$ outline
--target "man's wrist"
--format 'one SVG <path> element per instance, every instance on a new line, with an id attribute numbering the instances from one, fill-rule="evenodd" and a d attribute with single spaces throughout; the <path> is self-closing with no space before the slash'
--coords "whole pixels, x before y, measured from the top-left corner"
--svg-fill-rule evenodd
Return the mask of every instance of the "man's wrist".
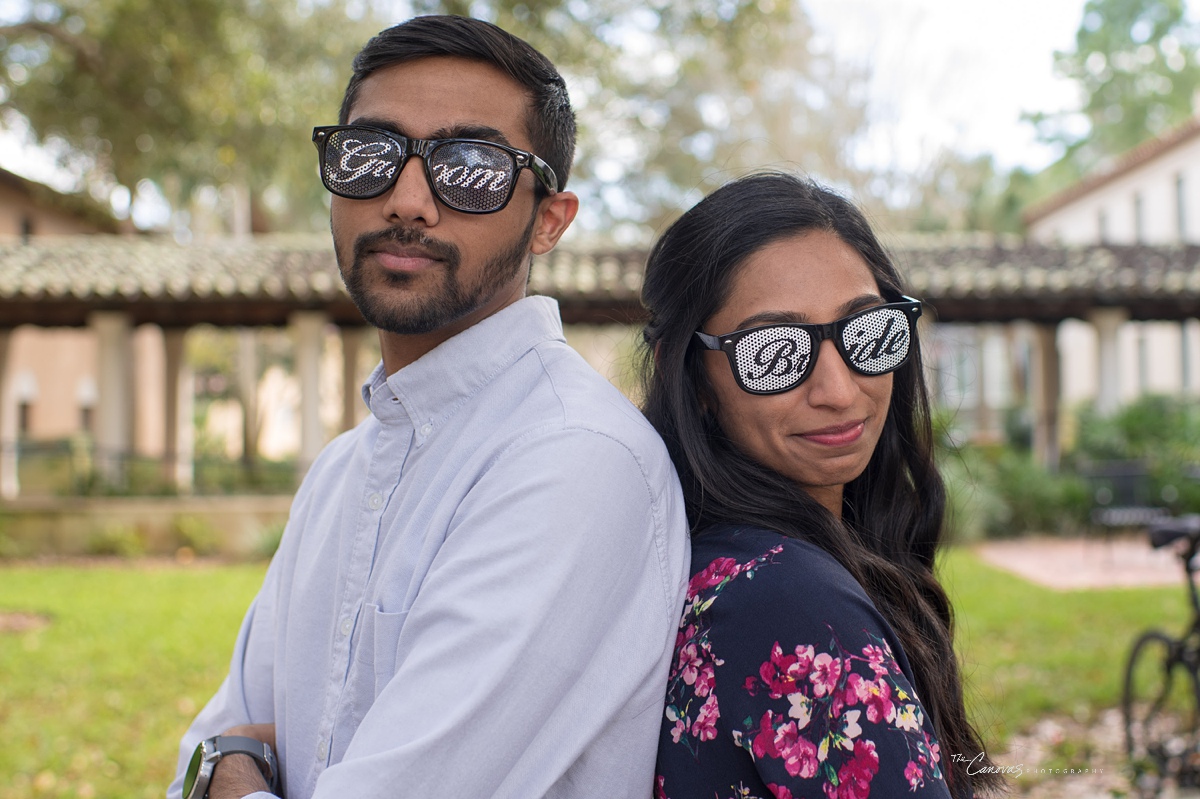
<path id="1" fill-rule="evenodd" d="M 208 799 L 239 799 L 254 792 L 271 790 L 270 786 L 254 758 L 249 755 L 241 753 L 230 753 L 222 758 L 216 765 L 208 793 Z"/>

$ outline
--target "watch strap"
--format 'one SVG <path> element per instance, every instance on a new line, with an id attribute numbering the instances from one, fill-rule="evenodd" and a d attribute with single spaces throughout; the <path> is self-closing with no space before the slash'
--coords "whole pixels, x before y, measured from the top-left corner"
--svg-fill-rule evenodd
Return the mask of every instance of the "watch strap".
<path id="1" fill-rule="evenodd" d="M 215 747 L 220 753 L 222 758 L 232 754 L 244 754 L 253 758 L 259 765 L 271 787 L 272 792 L 278 793 L 277 789 L 279 784 L 277 763 L 273 751 L 269 744 L 250 737 L 244 736 L 221 735 L 213 738 Z"/>

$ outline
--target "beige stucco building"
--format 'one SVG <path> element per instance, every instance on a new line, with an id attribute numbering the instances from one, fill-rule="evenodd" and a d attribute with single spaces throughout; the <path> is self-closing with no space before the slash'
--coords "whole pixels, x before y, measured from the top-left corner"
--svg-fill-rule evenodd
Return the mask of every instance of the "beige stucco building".
<path id="1" fill-rule="evenodd" d="M 1026 216 L 1030 239 L 1054 245 L 1106 244 L 1116 246 L 1178 247 L 1200 244 L 1200 118 L 1193 118 L 1183 125 L 1140 146 L 1060 194 L 1031 209 Z M 1118 302 L 1106 307 L 1093 308 L 1087 319 L 1068 319 L 1061 325 L 1058 336 L 1063 365 L 1063 400 L 1069 404 L 1093 398 L 1101 409 L 1111 410 L 1145 393 L 1196 393 L 1200 376 L 1200 326 L 1195 319 L 1156 320 Z"/>

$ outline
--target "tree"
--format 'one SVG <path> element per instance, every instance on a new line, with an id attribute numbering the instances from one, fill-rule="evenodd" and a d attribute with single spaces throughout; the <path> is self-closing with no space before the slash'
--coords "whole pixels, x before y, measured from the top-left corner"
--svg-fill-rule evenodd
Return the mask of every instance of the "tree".
<path id="1" fill-rule="evenodd" d="M 66 143 L 72 166 L 94 190 L 135 189 L 143 179 L 153 181 L 177 210 L 184 210 L 198 187 L 230 185 L 248 192 L 263 227 L 264 197 L 287 197 L 290 203 L 275 203 L 285 225 L 321 206 L 322 196 L 313 179 L 308 129 L 337 110 L 346 67 L 356 47 L 378 26 L 348 17 L 344 0 L 302 5 L 288 0 L 193 0 L 165 3 L 154 0 L 39 0 L 29 5 L 24 19 L 0 28 L 0 96 L 3 110 L 25 117 L 40 140 Z"/>
<path id="2" fill-rule="evenodd" d="M 1057 71 L 1078 82 L 1085 100 L 1080 110 L 1086 118 L 1089 129 L 1082 135 L 1070 131 L 1064 115 L 1031 115 L 1044 140 L 1066 145 L 1066 160 L 1074 162 L 1076 169 L 1063 170 L 1063 180 L 1090 168 L 1104 157 L 1118 155 L 1182 122 L 1193 112 L 1193 98 L 1200 85 L 1199 29 L 1186 18 L 1185 0 L 1088 0 L 1077 33 L 1075 51 L 1055 53 Z"/>
<path id="3" fill-rule="evenodd" d="M 323 194 L 313 176 L 309 129 L 336 110 L 354 51 L 385 23 L 368 11 L 351 20 L 352 0 L 209 0 L 165 4 L 156 0 L 35 0 L 24 20 L 0 29 L 2 108 L 25 116 L 40 139 L 65 142 L 77 168 L 105 190 L 151 180 L 180 211 L 197 197 L 215 206 L 218 187 L 248 190 L 260 220 L 271 207 L 276 227 L 314 227 L 324 215 Z M 696 0 L 687 4 L 634 0 L 414 0 L 414 12 L 475 13 L 521 36 L 546 53 L 566 75 L 582 126 L 572 186 L 585 196 L 586 223 L 599 235 L 642 239 L 710 187 L 752 166 L 798 168 L 853 190 L 866 184 L 845 158 L 846 147 L 865 123 L 863 78 L 814 48 L 810 22 L 794 0 Z"/>
<path id="4" fill-rule="evenodd" d="M 1019 168 L 1007 173 L 997 169 L 992 155 L 965 157 L 951 150 L 944 150 L 922 170 L 914 174 L 892 177 L 892 192 L 904 197 L 904 201 L 893 201 L 893 207 L 880 212 L 888 221 L 887 227 L 925 233 L 968 231 L 986 231 L 996 233 L 1020 233 L 1023 229 L 1021 210 L 1029 195 L 1031 175 Z"/>
<path id="5" fill-rule="evenodd" d="M 599 209 L 589 223 L 607 235 L 643 240 L 713 187 L 748 169 L 766 166 L 801 170 L 854 191 L 866 186 L 866 176 L 852 168 L 846 150 L 865 123 L 865 74 L 842 67 L 830 54 L 815 50 L 811 23 L 795 0 L 695 0 L 686 4 L 657 0 L 509 0 L 469 4 L 459 0 L 427 0 L 417 3 L 418 12 L 478 13 L 523 37 L 548 55 L 565 74 L 580 118 L 581 134 L 572 187 L 585 195 L 584 209 Z"/>

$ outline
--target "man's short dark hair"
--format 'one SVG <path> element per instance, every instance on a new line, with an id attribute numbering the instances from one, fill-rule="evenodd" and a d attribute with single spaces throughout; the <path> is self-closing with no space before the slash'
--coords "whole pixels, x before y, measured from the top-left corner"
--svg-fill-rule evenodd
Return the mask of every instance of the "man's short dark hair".
<path id="1" fill-rule="evenodd" d="M 384 30 L 368 41 L 353 61 L 353 73 L 346 90 L 339 117 L 340 125 L 346 123 L 362 82 L 376 70 L 426 57 L 458 57 L 487 63 L 504 72 L 528 91 L 530 98 L 527 126 L 534 153 L 547 162 L 555 172 L 560 190 L 565 187 L 574 155 L 576 124 L 564 80 L 551 62 L 526 42 L 488 22 L 465 17 L 432 15 L 418 17 Z"/>

